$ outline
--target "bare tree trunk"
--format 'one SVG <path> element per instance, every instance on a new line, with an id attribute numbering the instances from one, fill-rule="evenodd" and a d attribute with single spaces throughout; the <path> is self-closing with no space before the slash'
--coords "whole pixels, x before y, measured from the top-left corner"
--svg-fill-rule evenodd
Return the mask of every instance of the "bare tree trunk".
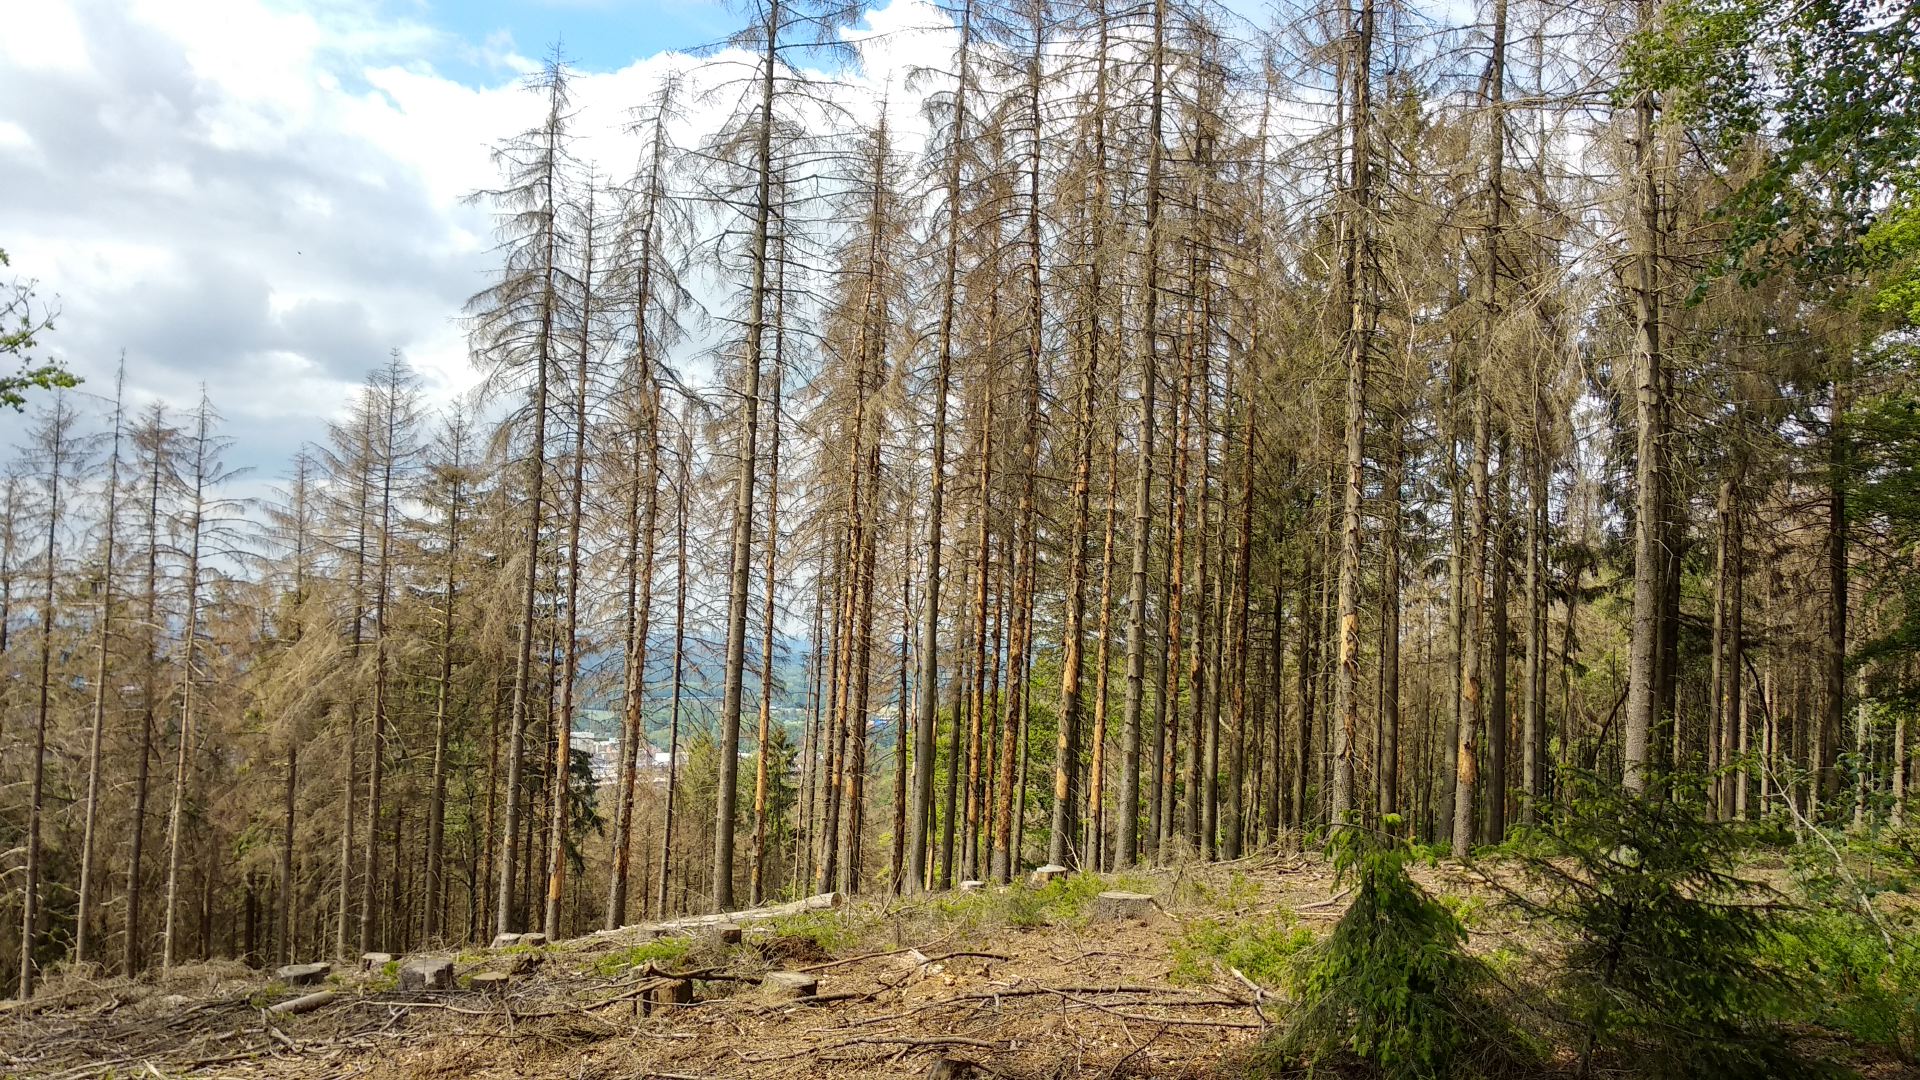
<path id="1" fill-rule="evenodd" d="M 299 740 L 290 740 L 287 750 L 286 777 L 283 792 L 283 822 L 277 872 L 277 955 L 283 963 L 293 963 L 294 950 L 293 936 L 294 846 L 296 835 L 296 803 Z"/>
<path id="2" fill-rule="evenodd" d="M 1109 868 L 1106 840 L 1105 775 L 1107 766 L 1106 751 L 1109 704 L 1108 688 L 1111 664 L 1109 652 L 1118 485 L 1118 437 L 1109 444 L 1108 471 L 1104 502 L 1106 508 L 1102 560 L 1100 603 L 1095 662 L 1096 672 L 1094 711 L 1089 772 L 1087 838 L 1084 848 L 1094 870 L 1103 871 Z"/>
<path id="3" fill-rule="evenodd" d="M 761 682 L 757 716 L 753 846 L 749 889 L 751 906 L 759 906 L 764 898 L 769 776 L 766 749 L 769 736 L 773 682 L 778 527 L 780 434 L 782 386 L 784 377 L 779 334 L 777 329 L 772 388 L 769 401 L 769 494 L 767 536 L 765 542 L 763 628 L 761 647 Z M 784 298 L 776 298 L 776 311 L 784 307 Z"/>
<path id="4" fill-rule="evenodd" d="M 1231 610 L 1228 618 L 1231 635 L 1228 664 L 1231 675 L 1231 716 L 1232 740 L 1228 768 L 1229 786 L 1222 856 L 1228 860 L 1240 858 L 1246 827 L 1244 784 L 1246 779 L 1245 756 L 1249 742 L 1248 671 L 1250 650 L 1249 631 L 1256 429 L 1252 389 L 1244 392 L 1240 424 L 1242 465 L 1239 487 L 1239 516 L 1232 576 Z M 1280 653 L 1278 640 L 1274 652 L 1276 668 Z"/>
<path id="5" fill-rule="evenodd" d="M 520 861 L 520 804 L 522 791 L 525 734 L 531 693 L 533 640 L 536 615 L 544 494 L 549 371 L 556 314 L 557 236 L 557 175 L 550 169 L 541 188 L 545 219 L 539 323 L 535 344 L 534 383 L 529 404 L 532 433 L 527 452 L 527 523 L 513 687 L 509 714 L 506 774 L 494 918 L 496 933 L 514 932 L 521 916 L 514 880 Z M 548 159 L 557 162 L 562 103 L 557 84 L 550 96 L 545 132 Z"/>
<path id="6" fill-rule="evenodd" d="M 1548 546 L 1547 461 L 1541 426 L 1545 422 L 1536 391 L 1535 402 L 1535 439 L 1527 457 L 1528 477 L 1527 560 L 1524 585 L 1528 615 L 1527 666 L 1525 674 L 1524 699 L 1521 825 L 1535 824 L 1542 800 L 1546 797 L 1547 736 L 1546 703 L 1548 604 L 1546 575 Z"/>
<path id="7" fill-rule="evenodd" d="M 909 677 L 912 602 L 911 598 L 912 560 L 910 556 L 903 562 L 901 584 L 901 616 L 897 697 L 898 713 L 895 734 L 895 766 L 891 848 L 889 867 L 890 887 L 896 895 L 904 893 L 906 804 L 908 778 L 907 755 L 911 719 Z M 950 838 L 955 786 L 950 782 L 947 788 L 948 798 L 945 820 Z M 959 726 L 956 708 L 950 738 L 950 755 L 957 751 Z M 912 511 L 908 508 L 903 530 L 908 536 L 912 533 Z M 951 844 L 949 839 L 942 865 L 950 868 Z M 949 777 L 957 776 L 957 769 L 952 767 L 958 758 L 950 758 Z"/>
<path id="8" fill-rule="evenodd" d="M 734 907 L 734 860 L 739 734 L 745 659 L 748 592 L 750 583 L 753 500 L 757 462 L 757 433 L 763 341 L 766 324 L 767 271 L 774 163 L 772 149 L 778 41 L 782 18 L 779 0 L 770 0 L 766 25 L 756 145 L 757 192 L 755 200 L 741 421 L 734 499 L 727 615 L 727 638 L 720 726 L 720 756 L 713 859 L 712 904 L 715 911 L 727 911 Z"/>
<path id="9" fill-rule="evenodd" d="M 185 810 L 192 779 L 195 713 L 194 678 L 197 656 L 201 570 L 201 547 L 205 526 L 205 487 L 211 476 L 212 464 L 211 405 L 203 398 L 196 417 L 188 524 L 189 543 L 186 570 L 187 613 L 182 627 L 183 641 L 179 742 L 169 816 L 168 839 L 168 867 L 162 947 L 162 968 L 172 968 L 177 955 L 176 917 L 180 887 L 181 850 L 185 825 Z"/>
<path id="10" fill-rule="evenodd" d="M 1833 379 L 1829 441 L 1829 499 L 1827 521 L 1827 563 L 1829 600 L 1825 647 L 1825 712 L 1817 730 L 1814 759 L 1809 765 L 1814 774 L 1814 791 L 1821 798 L 1838 798 L 1839 782 L 1836 748 L 1846 713 L 1846 652 L 1849 610 L 1849 538 L 1845 490 L 1850 465 L 1848 441 L 1844 430 L 1850 372 L 1844 372 Z M 1811 812 L 1808 819 L 1818 821 Z"/>
<path id="11" fill-rule="evenodd" d="M 100 614 L 96 637 L 98 654 L 94 678 L 82 844 L 73 950 L 75 965 L 89 962 L 90 935 L 95 921 L 93 884 L 97 826 L 100 801 L 101 764 L 114 607 L 114 568 L 118 523 L 120 457 L 124 424 L 124 357 L 117 376 L 111 450 L 105 483 L 106 496 L 100 589 Z"/>
<path id="12" fill-rule="evenodd" d="M 45 454 L 47 505 L 47 519 L 43 577 L 44 592 L 39 611 L 39 650 L 36 717 L 30 772 L 30 799 L 26 834 L 22 904 L 22 930 L 18 992 L 21 1001 L 30 1000 L 33 991 L 36 947 L 40 944 L 39 914 L 43 816 L 45 812 L 45 763 L 51 702 L 53 642 L 57 618 L 58 546 L 62 510 L 62 486 L 71 449 L 71 428 L 76 419 L 63 393 L 56 396 L 41 427 L 39 451 Z M 188 731 L 183 725 L 183 745 Z"/>
<path id="13" fill-rule="evenodd" d="M 1152 7 L 1151 72 L 1146 181 L 1143 196 L 1146 215 L 1146 265 L 1140 362 L 1140 385 L 1136 423 L 1139 448 L 1134 497 L 1126 663 L 1126 691 L 1123 709 L 1123 759 L 1118 807 L 1116 867 L 1130 867 L 1138 861 L 1142 706 L 1144 698 L 1149 559 L 1151 547 L 1151 492 L 1158 332 L 1160 223 L 1167 1 L 1155 0 Z"/>
<path id="14" fill-rule="evenodd" d="M 1297 699 L 1296 726 L 1292 757 L 1291 798 L 1291 824 L 1304 841 L 1312 816 L 1308 806 L 1309 778 L 1311 772 L 1313 715 L 1315 711 L 1314 642 L 1312 602 L 1313 576 L 1309 570 L 1309 556 L 1303 544 L 1297 615 L 1296 651 Z"/>
<path id="15" fill-rule="evenodd" d="M 594 289 L 594 191 L 589 178 L 580 243 L 582 254 L 579 321 L 576 357 L 573 420 L 574 428 L 568 494 L 564 613 L 559 633 L 562 656 L 557 701 L 550 702 L 554 739 L 551 815 L 548 829 L 547 886 L 542 925 L 550 940 L 561 937 L 561 910 L 566 884 L 568 835 L 571 806 L 571 737 L 575 686 L 579 667 L 579 607 L 580 547 L 586 468 Z"/>
<path id="16" fill-rule="evenodd" d="M 1509 620 L 1511 519 L 1510 502 L 1511 459 L 1503 436 L 1500 449 L 1502 465 L 1499 482 L 1499 523 L 1491 542 L 1492 573 L 1491 608 L 1485 625 L 1490 636 L 1489 678 L 1492 684 L 1487 725 L 1490 788 L 1487 794 L 1486 841 L 1495 845 L 1505 840 L 1506 816 L 1509 715 L 1509 669 L 1510 647 Z"/>
<path id="17" fill-rule="evenodd" d="M 1626 709 L 1624 718 L 1623 779 L 1628 790 L 1644 794 L 1648 786 L 1650 740 L 1657 719 L 1660 616 L 1663 596 L 1661 535 L 1664 512 L 1661 417 L 1663 410 L 1662 303 L 1660 273 L 1661 206 L 1655 168 L 1655 104 L 1651 90 L 1642 89 L 1634 98 L 1635 144 L 1633 259 L 1632 285 L 1636 332 L 1633 354 L 1637 424 L 1634 529 L 1634 569 Z M 1658 0 L 1638 0 L 1640 26 L 1653 26 Z"/>
<path id="18" fill-rule="evenodd" d="M 171 429 L 164 427 L 156 411 L 144 431 L 154 442 L 146 451 L 151 455 L 145 503 L 146 563 L 143 593 L 142 626 L 144 633 L 141 684 L 141 721 L 140 748 L 136 763 L 132 833 L 129 858 L 126 923 L 123 944 L 123 971 L 130 976 L 139 973 L 142 957 L 142 899 L 146 889 L 143 877 L 143 856 L 156 709 L 155 685 L 158 666 L 158 569 L 161 483 Z"/>
<path id="19" fill-rule="evenodd" d="M 948 401 L 954 354 L 954 320 L 957 305 L 962 163 L 960 148 L 966 140 L 973 15 L 972 0 L 962 4 L 948 166 L 945 182 L 947 236 L 945 245 L 940 324 L 938 334 L 927 518 L 925 538 L 926 583 L 923 589 L 918 708 L 915 724 L 909 835 L 906 876 L 916 891 L 926 882 L 934 781 L 935 728 L 939 679 L 938 641 Z"/>
<path id="20" fill-rule="evenodd" d="M 447 488 L 446 547 L 442 571 L 443 605 L 440 622 L 438 678 L 435 685 L 434 746 L 431 768 L 431 797 L 427 808 L 426 869 L 426 891 L 423 939 L 432 944 L 445 936 L 446 877 L 444 835 L 454 643 L 458 597 L 461 507 L 465 498 L 467 429 L 464 420 L 456 415 L 449 421 L 445 436 L 448 458 L 442 466 L 442 480 Z"/>
<path id="21" fill-rule="evenodd" d="M 1364 433 L 1373 295 L 1371 276 L 1371 70 L 1374 23 L 1373 0 L 1361 0 L 1353 58 L 1352 173 L 1347 212 L 1345 270 L 1350 310 L 1347 329 L 1346 360 L 1345 476 L 1340 536 L 1337 607 L 1339 623 L 1338 674 L 1335 686 L 1334 764 L 1330 824 L 1347 825 L 1355 805 L 1353 797 L 1355 743 L 1359 730 L 1359 598 L 1361 507 L 1364 484 Z"/>
<path id="22" fill-rule="evenodd" d="M 378 873 L 378 835 L 387 726 L 389 649 L 388 614 L 392 573 L 392 521 L 396 470 L 400 463 L 399 428 L 405 420 L 403 396 L 407 390 L 397 352 L 376 385 L 382 411 L 379 456 L 381 475 L 378 569 L 375 597 L 375 692 L 369 744 L 369 779 L 359 941 L 362 952 L 370 951 L 375 943 L 375 902 Z M 393 873 L 398 876 L 401 868 L 395 863 Z"/>
<path id="23" fill-rule="evenodd" d="M 981 872 L 978 840 L 984 811 L 982 789 L 986 733 L 984 724 L 992 704 L 988 689 L 989 664 L 997 679 L 999 656 L 999 617 L 996 611 L 991 652 L 987 640 L 987 608 L 992 548 L 989 517 L 992 465 L 992 394 L 990 388 L 983 398 L 978 475 L 978 558 L 976 591 L 974 598 L 974 677 L 968 743 L 966 829 L 961 862 L 963 874 L 970 878 Z"/>
<path id="24" fill-rule="evenodd" d="M 1484 386 L 1472 388 L 1474 434 L 1470 470 L 1468 526 L 1462 557 L 1465 591 L 1460 632 L 1459 713 L 1456 752 L 1451 850 L 1454 858 L 1465 858 L 1476 840 L 1474 800 L 1478 779 L 1478 739 L 1482 722 L 1481 637 L 1486 622 L 1487 546 L 1489 523 L 1489 405 Z"/>
<path id="25" fill-rule="evenodd" d="M 1376 783 L 1376 809 L 1381 816 L 1400 814 L 1401 696 L 1400 644 L 1403 570 L 1401 549 L 1404 511 L 1403 493 L 1405 468 L 1404 423 L 1396 409 L 1390 425 L 1388 470 L 1384 493 L 1387 504 L 1381 556 L 1381 580 L 1380 731 Z"/>
<path id="26" fill-rule="evenodd" d="M 667 916 L 673 859 L 673 838 L 679 775 L 678 755 L 685 653 L 685 633 L 688 575 L 687 566 L 687 538 L 691 445 L 683 416 L 679 436 L 677 459 L 675 533 L 676 563 L 675 614 L 669 717 L 668 779 L 664 804 L 655 913 L 661 917 Z"/>
<path id="27" fill-rule="evenodd" d="M 1049 834 L 1048 863 L 1067 866 L 1080 862 L 1071 849 L 1075 830 L 1075 785 L 1078 774 L 1081 711 L 1080 686 L 1083 657 L 1088 525 L 1090 520 L 1092 426 L 1099 368 L 1099 314 L 1091 310 L 1083 333 L 1085 338 L 1073 432 L 1072 523 L 1066 541 L 1068 545 L 1060 694 L 1055 751 L 1054 801 Z M 1042 149 L 1040 105 L 1044 37 L 1043 4 L 1035 6 L 1029 92 L 1029 123 L 1031 127 L 1031 159 L 1029 173 L 1028 239 L 1030 376 L 1037 384 L 1042 325 L 1040 213 Z M 1094 294 L 1098 295 L 1099 268 L 1091 268 Z M 1100 33 L 1105 33 L 1103 12 Z"/>

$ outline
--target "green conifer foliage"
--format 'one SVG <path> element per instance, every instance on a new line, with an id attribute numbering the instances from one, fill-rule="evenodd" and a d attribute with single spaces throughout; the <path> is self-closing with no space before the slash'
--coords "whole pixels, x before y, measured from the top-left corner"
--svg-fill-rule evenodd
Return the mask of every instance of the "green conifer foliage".
<path id="1" fill-rule="evenodd" d="M 1268 1067 L 1275 1073 L 1303 1057 L 1313 1066 L 1358 1057 L 1382 1077 L 1411 1080 L 1499 1073 L 1515 1068 L 1530 1054 L 1530 1045 L 1489 1001 L 1492 973 L 1466 950 L 1467 932 L 1453 913 L 1408 876 L 1412 847 L 1394 834 L 1401 828 L 1397 815 L 1387 815 L 1378 834 L 1352 825 L 1335 831 L 1332 840 L 1337 877 L 1353 881 L 1354 901 L 1328 938 L 1304 956 L 1291 1020 L 1273 1045 Z"/>

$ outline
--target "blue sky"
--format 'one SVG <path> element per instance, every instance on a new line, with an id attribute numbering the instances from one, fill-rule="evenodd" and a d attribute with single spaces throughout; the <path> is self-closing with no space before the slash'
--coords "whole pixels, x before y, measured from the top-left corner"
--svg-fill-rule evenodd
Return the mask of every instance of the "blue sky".
<path id="1" fill-rule="evenodd" d="M 718 41 L 732 31 L 739 21 L 720 0 L 432 0 L 428 2 L 391 1 L 394 11 L 432 25 L 471 45 L 483 45 L 509 37 L 517 53 L 537 57 L 558 42 L 567 56 L 586 70 L 613 71 L 639 58 L 669 50 L 682 50 Z M 456 55 L 448 55 L 442 70 L 451 77 L 487 79 L 493 74 Z"/>

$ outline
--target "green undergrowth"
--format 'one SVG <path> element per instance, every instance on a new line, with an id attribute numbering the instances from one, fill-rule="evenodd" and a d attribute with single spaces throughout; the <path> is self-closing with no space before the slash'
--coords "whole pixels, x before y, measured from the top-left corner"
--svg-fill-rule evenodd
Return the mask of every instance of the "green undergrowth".
<path id="1" fill-rule="evenodd" d="M 1461 895 L 1443 892 L 1436 897 L 1437 901 L 1448 910 L 1463 927 L 1470 929 L 1480 929 L 1486 925 L 1488 920 L 1488 906 L 1483 898 L 1475 895 Z"/>
<path id="2" fill-rule="evenodd" d="M 824 953 L 835 954 L 850 949 L 861 943 L 876 927 L 871 912 L 862 907 L 849 906 L 838 908 L 805 911 L 768 920 L 764 925 L 771 931 L 775 939 L 809 942 Z"/>
<path id="3" fill-rule="evenodd" d="M 1089 920 L 1094 899 L 1103 891 L 1153 891 L 1150 880 L 1136 875 L 1103 876 L 1092 874 L 1076 874 L 1058 878 L 1039 889 L 1023 884 L 937 894 L 903 912 L 903 922 L 926 934 L 947 934 L 974 941 L 1004 928 L 1032 929 L 1047 926 L 1081 926 Z"/>
<path id="4" fill-rule="evenodd" d="M 1570 776 L 1568 803 L 1545 827 L 1553 855 L 1526 857 L 1519 865 L 1530 887 L 1509 893 L 1510 905 L 1560 932 L 1564 942 L 1543 986 L 1562 1040 L 1574 1049 L 1583 1072 L 1599 1067 L 1662 1080 L 1717 1080 L 1735 1077 L 1813 1077 L 1833 1075 L 1825 1062 L 1805 1056 L 1782 1019 L 1810 990 L 1804 973 L 1780 961 L 1792 899 L 1765 883 L 1735 871 L 1752 833 L 1738 823 L 1707 820 L 1694 808 L 1704 804 L 1704 778 L 1677 774 L 1666 777 L 1676 798 L 1644 798 L 1591 776 Z"/>
<path id="5" fill-rule="evenodd" d="M 1006 930 L 1083 926 L 1090 920 L 1094 899 L 1104 891 L 1153 892 L 1153 882 L 1144 876 L 1077 874 L 1059 878 L 1038 889 L 1025 884 L 988 887 L 972 891 L 948 891 L 884 902 L 855 902 L 837 908 L 808 911 L 764 921 L 761 925 L 770 935 L 760 944 L 761 950 L 795 956 L 800 950 L 833 956 L 863 949 L 886 949 L 937 939 L 957 945 L 981 945 Z"/>
<path id="6" fill-rule="evenodd" d="M 1214 982 L 1225 970 L 1236 970 L 1260 986 L 1276 990 L 1286 985 L 1301 953 L 1312 946 L 1319 938 L 1311 929 L 1299 925 L 1291 914 L 1282 912 L 1265 918 L 1242 919 L 1202 918 L 1188 923 L 1170 948 L 1174 962 L 1171 979 L 1190 986 Z"/>
<path id="7" fill-rule="evenodd" d="M 1859 914 L 1822 907 L 1791 918 L 1770 944 L 1769 952 L 1781 971 L 1793 972 L 1799 988 L 1789 997 L 1788 1017 L 1838 1032 L 1855 1041 L 1877 1046 L 1910 1062 L 1920 1058 L 1920 949 L 1907 937 L 1893 937 L 1892 949 L 1879 930 Z"/>
<path id="8" fill-rule="evenodd" d="M 693 948 L 693 939 L 686 937 L 663 937 L 649 940 L 627 948 L 614 951 L 596 958 L 591 966 L 594 973 L 606 977 L 616 976 L 651 962 L 662 965 L 677 965 Z"/>

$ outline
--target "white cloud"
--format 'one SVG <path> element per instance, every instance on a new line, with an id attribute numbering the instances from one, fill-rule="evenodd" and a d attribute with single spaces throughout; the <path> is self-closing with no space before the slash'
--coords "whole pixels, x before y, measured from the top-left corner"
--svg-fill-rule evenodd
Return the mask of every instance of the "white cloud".
<path id="1" fill-rule="evenodd" d="M 0 57 L 4 57 L 8 66 L 23 71 L 54 71 L 67 72 L 86 71 L 92 64 L 79 23 L 70 10 L 58 3 L 27 3 L 11 6 L 6 15 L 6 33 L 0 35 Z"/>
<path id="2" fill-rule="evenodd" d="M 10 188 L 0 207 L 0 241 L 19 272 L 59 298 L 62 317 L 46 344 L 101 390 L 125 347 L 132 398 L 191 405 L 203 380 L 228 420 L 238 459 L 276 475 L 299 442 L 318 439 L 360 379 L 395 347 L 405 351 L 440 398 L 474 383 L 458 315 L 493 266 L 492 220 L 462 197 L 497 181 L 489 150 L 497 140 L 538 123 L 544 104 L 520 85 L 532 64 L 506 40 L 465 43 L 421 24 L 385 17 L 353 0 L 195 0 L 40 0 L 16 6 L 0 49 L 0 169 Z M 663 52 L 610 72 L 580 72 L 575 79 L 577 151 L 605 177 L 624 177 L 635 165 L 638 147 L 624 128 L 663 73 L 695 66 L 686 55 Z M 897 118 L 918 120 L 903 86 L 908 68 L 937 61 L 953 31 L 925 0 L 894 0 L 849 35 L 870 71 L 850 96 L 863 114 L 889 89 Z M 722 94 L 698 103 L 675 137 L 686 146 L 717 128 L 731 99 Z M 498 73 L 486 85 L 467 85 L 435 70 L 436 55 Z M 700 69 L 689 96 L 734 76 L 724 69 Z"/>

